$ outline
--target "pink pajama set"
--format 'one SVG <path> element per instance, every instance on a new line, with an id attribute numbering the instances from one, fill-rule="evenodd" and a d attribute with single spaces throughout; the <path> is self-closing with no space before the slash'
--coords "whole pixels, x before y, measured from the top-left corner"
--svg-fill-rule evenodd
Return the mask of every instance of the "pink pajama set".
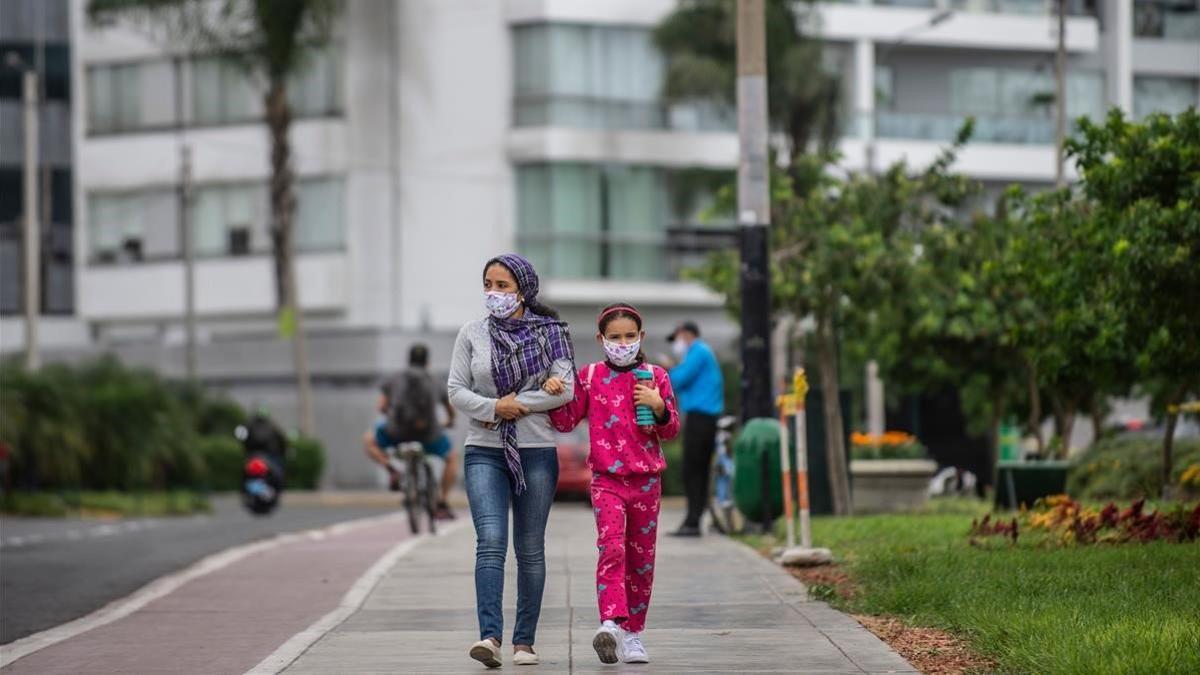
<path id="1" fill-rule="evenodd" d="M 680 423 L 673 391 L 667 373 L 657 366 L 637 366 L 652 369 L 654 382 L 666 405 L 666 421 L 656 425 L 648 435 L 636 423 L 634 396 L 635 376 L 633 372 L 613 369 L 604 361 L 580 368 L 574 401 L 549 413 L 551 422 L 560 431 L 570 431 L 585 417 L 589 422 L 590 451 L 587 463 L 593 474 L 591 497 L 598 535 L 597 595 L 601 621 L 614 620 L 631 632 L 643 631 L 652 588 L 663 472 L 667 465 L 659 441 L 672 439 L 678 434 Z"/>

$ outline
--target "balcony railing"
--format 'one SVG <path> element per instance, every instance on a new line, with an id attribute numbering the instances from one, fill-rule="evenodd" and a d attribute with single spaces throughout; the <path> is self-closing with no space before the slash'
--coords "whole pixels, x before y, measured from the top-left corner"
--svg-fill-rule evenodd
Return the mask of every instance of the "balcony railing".
<path id="1" fill-rule="evenodd" d="M 963 115 L 878 111 L 875 120 L 875 135 L 880 138 L 943 141 L 952 141 L 967 117 Z M 1010 144 L 1052 144 L 1054 136 L 1054 120 L 1047 117 L 1027 117 L 976 115 L 971 142 Z"/>
<path id="2" fill-rule="evenodd" d="M 1047 15 L 1056 11 L 1056 3 L 1052 0 L 873 0 L 873 4 L 881 6 L 903 7 L 927 9 L 951 9 L 957 11 L 1036 15 Z M 1080 16 L 1094 16 L 1095 12 L 1087 0 L 1068 0 L 1067 11 L 1069 15 Z"/>

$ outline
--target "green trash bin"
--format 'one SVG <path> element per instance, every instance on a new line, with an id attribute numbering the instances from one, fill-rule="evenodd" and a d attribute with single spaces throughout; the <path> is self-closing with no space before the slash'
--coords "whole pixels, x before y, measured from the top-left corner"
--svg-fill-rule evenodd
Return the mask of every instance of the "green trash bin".
<path id="1" fill-rule="evenodd" d="M 782 512 L 782 490 L 780 456 L 780 433 L 778 421 L 768 418 L 757 418 L 748 421 L 739 435 L 734 445 L 735 474 L 734 479 L 734 497 L 737 508 L 748 521 L 761 523 L 777 518 Z"/>
<path id="2" fill-rule="evenodd" d="M 997 468 L 997 485 L 995 491 L 995 502 L 997 507 L 1003 509 L 1017 509 L 1021 505 L 1032 506 L 1037 499 L 1066 492 L 1067 473 L 1070 465 L 1069 461 L 1000 461 Z"/>

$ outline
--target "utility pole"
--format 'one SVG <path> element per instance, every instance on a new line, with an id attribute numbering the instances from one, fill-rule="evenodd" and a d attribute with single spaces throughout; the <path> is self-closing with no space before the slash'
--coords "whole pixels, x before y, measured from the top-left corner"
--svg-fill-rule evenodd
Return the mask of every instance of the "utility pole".
<path id="1" fill-rule="evenodd" d="M 1064 161 L 1066 125 L 1066 95 L 1065 91 L 1066 61 L 1065 31 L 1066 23 L 1066 0 L 1056 0 L 1057 4 L 1058 37 L 1055 64 L 1055 168 L 1056 186 L 1062 189 L 1066 184 L 1064 173 Z"/>
<path id="2" fill-rule="evenodd" d="M 770 312 L 771 308 L 768 239 L 770 220 L 767 93 L 764 0 L 738 0 L 736 28 L 737 54 L 737 92 L 739 151 L 738 180 L 738 218 L 741 235 L 741 335 L 743 418 L 773 417 L 774 409 L 770 378 Z"/>
<path id="3" fill-rule="evenodd" d="M 181 204 L 180 221 L 184 263 L 185 326 L 186 338 L 185 350 L 186 374 L 188 381 L 195 383 L 197 376 L 196 347 L 196 323 L 194 261 L 194 239 L 191 214 L 193 187 L 191 155 L 191 145 L 185 144 L 180 147 L 180 180 Z"/>
<path id="4" fill-rule="evenodd" d="M 27 69 L 23 72 L 24 132 L 24 235 L 23 239 L 25 290 L 24 308 L 25 312 L 25 363 L 27 370 L 32 371 L 39 367 L 38 338 L 38 324 L 40 309 L 40 231 L 38 213 L 38 170 L 39 148 L 38 107 L 38 75 L 33 69 Z"/>

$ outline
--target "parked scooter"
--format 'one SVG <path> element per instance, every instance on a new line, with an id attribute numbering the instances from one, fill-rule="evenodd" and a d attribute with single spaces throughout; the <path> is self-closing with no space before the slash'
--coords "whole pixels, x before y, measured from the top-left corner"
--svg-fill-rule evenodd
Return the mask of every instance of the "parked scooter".
<path id="1" fill-rule="evenodd" d="M 244 457 L 242 472 L 241 491 L 243 505 L 254 515 L 268 515 L 276 508 L 285 484 L 284 475 L 287 447 L 287 439 L 264 410 L 260 410 L 244 425 L 239 425 L 235 431 L 235 437 L 243 443 Z"/>

